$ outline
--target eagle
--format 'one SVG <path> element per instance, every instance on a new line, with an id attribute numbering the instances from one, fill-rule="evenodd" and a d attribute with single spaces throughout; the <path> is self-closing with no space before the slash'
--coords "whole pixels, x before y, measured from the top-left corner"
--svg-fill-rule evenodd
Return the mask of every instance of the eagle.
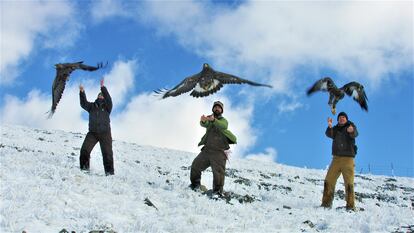
<path id="1" fill-rule="evenodd" d="M 174 97 L 193 90 L 190 95 L 197 98 L 200 97 L 204 97 L 214 93 L 221 89 L 224 84 L 247 84 L 255 86 L 263 86 L 272 88 L 271 85 L 262 84 L 251 81 L 229 74 L 217 71 L 210 67 L 210 65 L 204 62 L 202 71 L 186 78 L 180 83 L 172 89 L 168 90 L 166 89 L 153 91 L 162 97 L 163 99 L 171 96 Z"/>
<path id="2" fill-rule="evenodd" d="M 338 88 L 330 77 L 325 77 L 314 83 L 314 85 L 307 90 L 307 95 L 309 96 L 314 93 L 318 91 L 325 91 L 329 92 L 329 99 L 328 104 L 331 108 L 332 115 L 335 115 L 336 111 L 336 105 L 345 95 L 352 96 L 355 101 L 359 103 L 360 106 L 363 110 L 368 111 L 368 107 L 367 103 L 368 99 L 364 90 L 364 86 L 359 83 L 354 81 L 347 84 L 340 88 Z"/>
<path id="3" fill-rule="evenodd" d="M 56 109 L 57 106 L 62 96 L 66 83 L 69 79 L 70 74 L 75 70 L 79 69 L 87 71 L 95 71 L 106 66 L 107 64 L 103 65 L 103 63 L 98 63 L 97 66 L 91 66 L 83 64 L 83 60 L 78 62 L 72 63 L 61 63 L 55 64 L 56 74 L 56 76 L 53 82 L 52 89 L 52 104 L 51 109 L 50 109 L 48 118 L 51 118 L 54 113 L 55 113 Z"/>

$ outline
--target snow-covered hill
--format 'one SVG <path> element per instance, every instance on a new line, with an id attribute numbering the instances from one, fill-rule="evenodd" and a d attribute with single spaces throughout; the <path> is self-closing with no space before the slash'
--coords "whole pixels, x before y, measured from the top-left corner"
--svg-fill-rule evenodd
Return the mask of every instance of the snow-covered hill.
<path id="1" fill-rule="evenodd" d="M 225 190 L 234 193 L 231 200 L 213 200 L 207 196 L 189 189 L 189 171 L 191 163 L 196 154 L 185 152 L 114 141 L 115 176 L 105 177 L 98 144 L 91 155 L 91 174 L 84 174 L 79 169 L 79 151 L 85 135 L 78 133 L 33 129 L 19 126 L 1 125 L 0 161 L 1 165 L 1 205 L 0 232 L 58 232 L 64 229 L 77 232 L 88 232 L 94 230 L 101 230 L 121 232 L 405 232 L 414 230 L 414 178 L 365 175 L 357 175 L 355 179 L 355 189 L 357 196 L 357 206 L 362 207 L 365 211 L 349 212 L 338 207 L 344 206 L 342 177 L 338 180 L 336 196 L 333 209 L 324 209 L 319 207 L 323 188 L 323 181 L 326 171 L 306 169 L 242 159 L 231 159 L 227 167 Z M 211 170 L 203 173 L 202 183 L 211 188 L 212 179 Z M 148 199 L 154 206 L 148 205 Z"/>

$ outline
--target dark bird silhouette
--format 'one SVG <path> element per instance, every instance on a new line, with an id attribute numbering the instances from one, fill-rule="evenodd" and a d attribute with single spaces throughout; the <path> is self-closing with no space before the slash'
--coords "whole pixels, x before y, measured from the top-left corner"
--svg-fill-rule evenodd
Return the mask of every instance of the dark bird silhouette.
<path id="1" fill-rule="evenodd" d="M 272 86 L 258 83 L 254 82 L 229 74 L 221 72 L 216 71 L 210 67 L 207 63 L 204 63 L 203 68 L 201 72 L 193 75 L 184 79 L 183 81 L 173 88 L 169 90 L 158 90 L 154 92 L 162 95 L 162 98 L 166 98 L 171 96 L 174 97 L 193 90 L 190 95 L 197 98 L 207 96 L 216 92 L 225 84 L 247 84 L 255 86 L 263 86 L 272 88 Z"/>
<path id="2" fill-rule="evenodd" d="M 157 211 L 159 209 L 148 199 L 150 198 L 145 198 L 144 202 L 146 205 L 154 207 Z"/>
<path id="3" fill-rule="evenodd" d="M 336 105 L 345 95 L 352 96 L 355 101 L 359 103 L 360 106 L 363 110 L 368 111 L 368 107 L 367 103 L 368 99 L 364 90 L 364 86 L 357 82 L 351 82 L 347 84 L 340 88 L 338 88 L 330 77 L 326 77 L 317 81 L 313 86 L 308 89 L 307 94 L 308 96 L 318 91 L 327 91 L 329 94 L 329 100 L 328 105 L 330 105 L 332 114 L 336 114 Z"/>
<path id="4" fill-rule="evenodd" d="M 56 109 L 57 106 L 62 96 L 66 83 L 69 79 L 70 74 L 74 71 L 74 70 L 79 69 L 87 71 L 94 71 L 107 66 L 107 62 L 104 66 L 103 63 L 98 63 L 97 66 L 92 66 L 84 65 L 82 60 L 81 62 L 69 63 L 63 63 L 55 64 L 56 72 L 56 76 L 53 82 L 52 89 L 52 106 L 50 111 L 49 112 L 49 119 L 55 113 Z"/>

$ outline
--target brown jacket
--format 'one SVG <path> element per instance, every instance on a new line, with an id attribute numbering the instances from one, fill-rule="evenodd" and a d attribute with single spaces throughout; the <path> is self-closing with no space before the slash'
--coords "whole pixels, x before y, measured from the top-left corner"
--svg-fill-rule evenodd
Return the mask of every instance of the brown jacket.
<path id="1" fill-rule="evenodd" d="M 338 124 L 331 128 L 328 127 L 325 132 L 326 136 L 333 139 L 332 146 L 332 155 L 350 157 L 355 157 L 356 153 L 355 148 L 356 150 L 355 143 L 355 139 L 358 135 L 358 132 L 356 127 L 353 122 L 349 121 L 347 121 L 347 123 L 343 125 Z M 354 132 L 349 134 L 346 130 L 351 124 L 354 128 Z"/>

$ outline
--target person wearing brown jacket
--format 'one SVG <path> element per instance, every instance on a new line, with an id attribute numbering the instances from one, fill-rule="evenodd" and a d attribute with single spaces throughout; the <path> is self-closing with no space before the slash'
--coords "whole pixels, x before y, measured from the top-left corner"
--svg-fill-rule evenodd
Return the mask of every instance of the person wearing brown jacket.
<path id="1" fill-rule="evenodd" d="M 355 139 L 358 135 L 357 129 L 354 123 L 348 120 L 348 115 L 344 112 L 339 113 L 337 119 L 339 123 L 332 128 L 332 118 L 328 118 L 328 126 L 325 132 L 326 136 L 333 139 L 332 146 L 332 154 L 333 158 L 325 178 L 323 195 L 321 207 L 331 208 L 334 195 L 335 187 L 338 177 L 342 174 L 344 180 L 346 199 L 346 209 L 351 210 L 355 210 L 354 178 L 354 169 L 355 165 L 354 160 L 356 153 Z"/>
<path id="2" fill-rule="evenodd" d="M 208 116 L 202 115 L 200 119 L 200 125 L 206 128 L 206 133 L 202 138 L 198 146 L 204 145 L 199 154 L 192 163 L 190 177 L 191 183 L 190 187 L 194 190 L 199 189 L 206 191 L 204 186 L 201 185 L 201 173 L 209 167 L 211 166 L 213 174 L 213 192 L 222 196 L 225 177 L 225 169 L 227 157 L 224 151 L 229 149 L 229 144 L 235 144 L 237 140 L 235 136 L 227 129 L 228 123 L 226 119 L 222 116 L 224 105 L 219 101 L 214 102 L 212 110 L 213 114 Z"/>

